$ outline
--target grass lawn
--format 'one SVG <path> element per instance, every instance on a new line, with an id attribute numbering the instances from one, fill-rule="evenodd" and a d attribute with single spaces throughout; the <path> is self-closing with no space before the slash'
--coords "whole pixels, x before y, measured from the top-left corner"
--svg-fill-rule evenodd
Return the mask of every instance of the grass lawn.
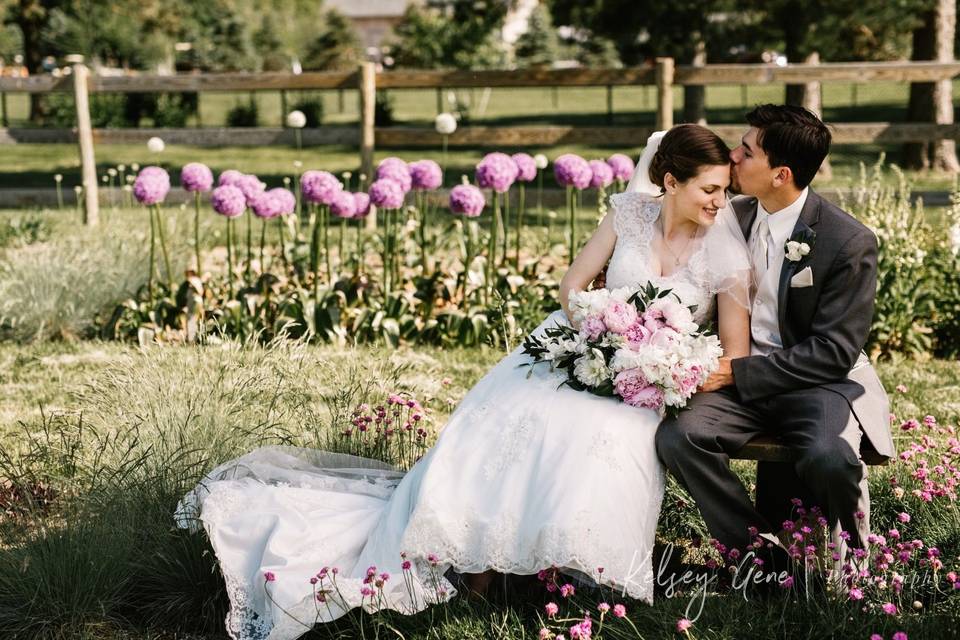
<path id="1" fill-rule="evenodd" d="M 65 428 L 82 416 L 90 441 L 79 447 L 80 459 L 92 454 L 91 443 L 128 442 L 132 433 L 159 456 L 188 434 L 192 444 L 205 450 L 203 468 L 264 441 L 293 441 L 315 446 L 321 431 L 332 427 L 323 399 L 359 378 L 373 381 L 371 396 L 402 388 L 415 392 L 429 407 L 434 426 L 438 428 L 465 392 L 503 354 L 490 349 L 463 350 L 300 347 L 241 349 L 167 347 L 142 350 L 114 343 L 83 342 L 0 346 L 0 442 L 8 453 L 27 441 L 41 442 L 41 406 L 50 432 L 78 443 L 79 435 Z M 96 542 L 76 533 L 77 525 L 51 524 L 43 548 L 37 539 L 16 534 L 13 547 L 0 552 L 0 625 L 15 611 L 37 618 L 37 607 L 48 607 L 47 621 L 21 637 L 106 639 L 221 638 L 223 595 L 217 574 L 201 575 L 213 567 L 201 535 L 167 540 L 167 562 L 146 581 L 145 591 L 163 588 L 167 609 L 147 625 L 142 618 L 127 622 L 113 610 L 119 593 L 98 604 L 70 593 L 83 588 L 102 594 L 102 587 L 88 571 L 55 555 L 70 552 L 86 557 L 96 545 L 101 577 L 144 568 L 120 547 L 126 526 L 99 527 Z M 960 620 L 956 600 L 927 603 L 923 611 L 909 609 L 896 619 L 862 611 L 848 603 L 790 601 L 780 596 L 764 601 L 723 592 L 709 595 L 693 629 L 697 638 L 827 637 L 866 638 L 871 634 L 907 630 L 910 638 L 945 638 Z M 353 615 L 307 636 L 350 638 L 365 636 L 419 638 L 526 638 L 535 635 L 546 594 L 519 596 L 515 590 L 494 593 L 486 604 L 460 600 L 413 617 L 390 615 L 371 619 Z M 895 360 L 880 363 L 879 371 L 888 390 L 902 383 L 907 390 L 891 392 L 892 410 L 899 419 L 935 414 L 941 424 L 957 425 L 960 415 L 960 362 Z M 693 617 L 687 608 L 694 599 L 689 592 L 669 598 L 660 595 L 653 607 L 629 602 L 629 618 L 643 638 L 674 638 L 674 622 L 681 617 Z M 894 503 L 884 486 L 897 469 L 880 467 L 872 481 L 877 528 L 882 529 L 895 511 L 911 509 L 917 522 L 900 526 L 907 537 L 922 534 L 921 510 Z M 147 499 L 151 513 L 137 516 L 137 527 L 169 527 L 170 497 Z M 955 513 L 940 523 L 946 561 L 955 559 L 960 526 Z M 22 557 L 19 548 L 33 555 L 16 588 L 7 580 L 6 563 Z M 623 624 L 606 628 L 610 638 L 639 637 Z M 36 588 L 32 607 L 10 599 Z M 898 449 L 905 449 L 914 435 L 897 430 Z M 105 456 L 118 456 L 118 451 L 102 443 Z M 53 574 L 73 566 L 71 577 Z M 591 606 L 585 597 L 578 606 Z"/>

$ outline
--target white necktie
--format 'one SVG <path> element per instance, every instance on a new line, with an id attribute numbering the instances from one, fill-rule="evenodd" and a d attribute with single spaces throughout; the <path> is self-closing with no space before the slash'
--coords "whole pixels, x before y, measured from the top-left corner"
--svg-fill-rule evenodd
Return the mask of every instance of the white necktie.
<path id="1" fill-rule="evenodd" d="M 758 286 L 763 280 L 769 267 L 768 246 L 769 227 L 768 220 L 769 215 L 764 213 L 758 213 L 759 219 L 757 227 L 752 235 L 753 245 L 753 262 L 757 278 Z"/>

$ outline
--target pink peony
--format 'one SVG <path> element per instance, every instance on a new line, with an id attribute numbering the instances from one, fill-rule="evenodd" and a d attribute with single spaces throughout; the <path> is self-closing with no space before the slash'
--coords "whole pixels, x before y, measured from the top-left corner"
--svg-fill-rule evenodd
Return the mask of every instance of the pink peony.
<path id="1" fill-rule="evenodd" d="M 519 175 L 519 170 L 517 165 L 511 157 L 503 153 L 493 152 L 485 156 L 476 167 L 476 176 L 477 184 L 482 188 L 489 188 L 498 193 L 507 192 Z"/>
<path id="2" fill-rule="evenodd" d="M 616 604 L 613 608 L 613 613 L 615 617 L 622 618 L 626 616 L 626 609 L 624 605 L 620 604 Z"/>
<path id="3" fill-rule="evenodd" d="M 633 160 L 624 154 L 617 153 L 612 155 L 607 159 L 607 163 L 612 170 L 614 179 L 618 179 L 625 182 L 629 181 L 632 177 L 635 167 Z"/>
<path id="4" fill-rule="evenodd" d="M 397 209 L 403 206 L 404 198 L 405 193 L 400 184 L 393 180 L 389 179 L 379 179 L 370 185 L 369 192 L 370 202 L 378 208 L 387 209 Z"/>
<path id="5" fill-rule="evenodd" d="M 603 320 L 608 330 L 621 335 L 623 334 L 635 324 L 638 318 L 637 310 L 633 304 L 617 300 L 611 300 L 603 312 Z"/>
<path id="6" fill-rule="evenodd" d="M 160 167 L 154 166 L 149 166 L 142 169 L 137 176 L 133 186 L 133 193 L 139 203 L 146 205 L 153 205 L 163 202 L 170 189 L 170 182 L 169 175 L 165 170 Z"/>
<path id="7" fill-rule="evenodd" d="M 650 384 L 638 367 L 619 372 L 614 379 L 614 387 L 616 392 L 623 400 L 628 405 L 659 410 L 663 405 L 663 392 L 658 388 Z"/>
<path id="8" fill-rule="evenodd" d="M 594 188 L 604 188 L 610 185 L 614 179 L 614 173 L 610 166 L 605 162 L 601 160 L 590 160 L 589 165 L 592 172 L 590 186 Z"/>
<path id="9" fill-rule="evenodd" d="M 552 602 L 548 602 L 544 607 L 545 613 L 550 618 L 554 617 L 558 612 L 559 608 L 557 604 Z"/>
<path id="10" fill-rule="evenodd" d="M 678 633 L 686 633 L 693 624 L 690 620 L 685 618 L 680 618 L 676 624 L 676 628 Z"/>
<path id="11" fill-rule="evenodd" d="M 434 160 L 425 159 L 408 164 L 412 187 L 415 190 L 434 190 L 438 188 L 442 185 L 442 171 L 440 166 Z"/>
<path id="12" fill-rule="evenodd" d="M 577 189 L 584 189 L 590 186 L 592 175 L 589 163 L 580 156 L 573 154 L 563 154 L 554 161 L 554 169 L 555 177 L 558 183 L 563 186 L 571 186 Z"/>
<path id="13" fill-rule="evenodd" d="M 892 640 L 908 640 L 908 637 L 906 633 L 901 631 L 897 631 L 899 632 L 894 633 L 891 639 Z"/>
<path id="14" fill-rule="evenodd" d="M 186 191 L 195 192 L 205 192 L 211 190 L 213 183 L 213 175 L 211 170 L 205 164 L 193 162 L 184 166 L 181 171 L 181 184 Z"/>
<path id="15" fill-rule="evenodd" d="M 537 169 L 535 159 L 527 153 L 515 153 L 511 157 L 518 169 L 517 180 L 523 182 L 531 182 L 537 177 Z"/>
<path id="16" fill-rule="evenodd" d="M 590 315 L 582 323 L 580 329 L 580 333 L 588 340 L 594 341 L 599 339 L 603 335 L 607 328 L 600 316 L 596 316 Z"/>
<path id="17" fill-rule="evenodd" d="M 861 589 L 854 587 L 849 590 L 848 595 L 849 599 L 856 601 L 863 600 L 863 593 Z"/>
<path id="18" fill-rule="evenodd" d="M 229 218 L 234 218 L 243 214 L 246 208 L 246 201 L 242 191 L 239 188 L 232 185 L 224 185 L 213 190 L 211 197 L 211 203 L 215 211 L 219 214 Z"/>
<path id="19" fill-rule="evenodd" d="M 638 347 L 647 343 L 652 332 L 646 328 L 641 318 L 637 318 L 639 319 L 629 328 L 623 333 L 624 336 L 631 347 Z"/>
<path id="20" fill-rule="evenodd" d="M 897 607 L 893 603 L 887 602 L 882 605 L 881 608 L 883 612 L 889 615 L 896 615 L 898 611 Z"/>
<path id="21" fill-rule="evenodd" d="M 268 582 L 272 582 L 276 580 L 276 575 L 272 572 L 268 571 L 264 573 L 264 579 Z"/>

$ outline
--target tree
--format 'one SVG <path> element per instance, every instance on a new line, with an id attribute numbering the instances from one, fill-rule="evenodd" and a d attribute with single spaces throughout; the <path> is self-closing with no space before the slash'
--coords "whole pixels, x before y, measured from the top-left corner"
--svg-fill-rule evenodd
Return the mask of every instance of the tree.
<path id="1" fill-rule="evenodd" d="M 472 3 L 454 2 L 444 7 L 424 9 L 411 4 L 394 31 L 394 40 L 390 50 L 396 66 L 420 68 L 456 68 L 463 69 L 501 67 L 505 62 L 505 55 L 496 37 L 497 30 L 502 26 L 507 8 L 507 1 L 491 1 L 486 3 L 486 11 L 477 11 Z"/>
<path id="2" fill-rule="evenodd" d="M 340 70 L 354 67 L 362 57 L 359 39 L 349 20 L 339 12 L 334 10 L 330 10 L 325 13 L 319 33 L 308 45 L 302 61 L 303 69 L 308 70 Z"/>
<path id="3" fill-rule="evenodd" d="M 274 15 L 267 13 L 263 16 L 260 26 L 252 36 L 252 40 L 256 54 L 260 61 L 260 68 L 264 71 L 281 71 L 289 69 L 289 58 L 285 50 L 285 46 L 280 36 Z"/>
<path id="4" fill-rule="evenodd" d="M 954 58 L 954 44 L 956 37 L 956 0 L 938 0 L 922 15 L 922 22 L 913 32 L 912 60 L 936 60 L 942 62 L 952 62 Z M 911 83 L 908 111 L 908 120 L 914 122 L 935 122 L 941 124 L 951 124 L 955 120 L 952 97 L 952 81 L 948 79 L 932 83 Z M 951 172 L 960 171 L 956 150 L 956 142 L 950 138 L 927 143 L 911 143 L 906 145 L 904 151 L 904 163 L 906 167 L 916 169 L 933 169 Z"/>
<path id="5" fill-rule="evenodd" d="M 519 66 L 524 67 L 550 67 L 558 57 L 559 51 L 558 36 L 548 7 L 540 2 L 528 18 L 528 30 L 521 35 L 516 44 L 515 56 Z"/>

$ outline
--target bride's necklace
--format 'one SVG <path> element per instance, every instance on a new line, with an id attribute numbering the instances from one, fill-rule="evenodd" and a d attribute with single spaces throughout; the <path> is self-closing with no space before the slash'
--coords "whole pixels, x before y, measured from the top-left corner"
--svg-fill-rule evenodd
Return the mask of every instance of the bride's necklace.
<path id="1" fill-rule="evenodd" d="M 689 236 L 684 244 L 682 249 L 679 254 L 675 253 L 671 247 L 664 228 L 662 219 L 661 218 L 659 225 L 664 246 L 673 258 L 675 267 L 680 266 L 681 262 L 680 258 L 689 246 L 693 238 L 693 235 Z"/>

